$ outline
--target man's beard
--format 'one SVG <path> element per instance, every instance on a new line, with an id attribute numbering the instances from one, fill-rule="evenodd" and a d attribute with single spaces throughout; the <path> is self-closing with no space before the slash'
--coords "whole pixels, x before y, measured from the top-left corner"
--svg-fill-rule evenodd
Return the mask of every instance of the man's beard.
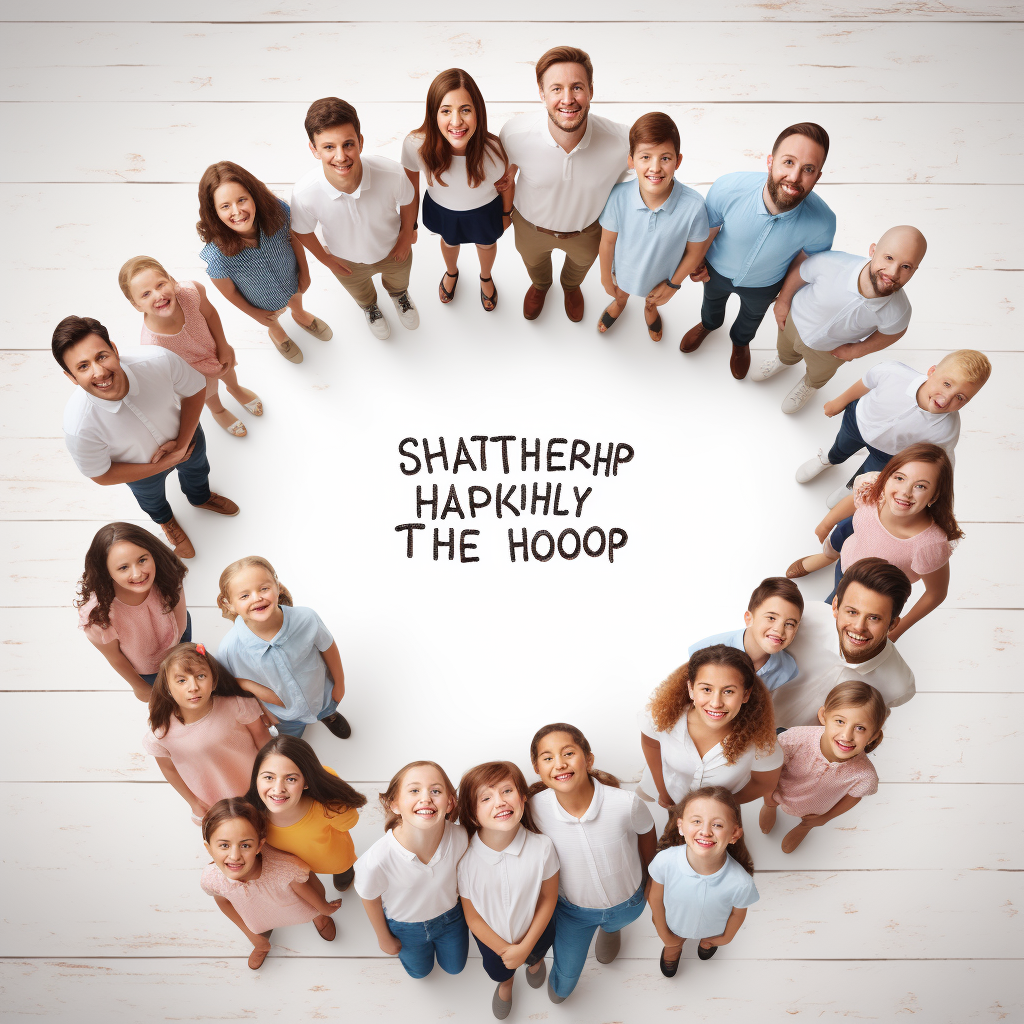
<path id="1" fill-rule="evenodd" d="M 555 115 L 549 111 L 549 119 L 555 127 L 564 132 L 568 133 L 572 133 L 582 128 L 586 121 L 589 110 L 581 108 L 578 122 L 570 124 L 569 126 L 564 125 L 557 120 Z"/>
<path id="2" fill-rule="evenodd" d="M 773 203 L 780 212 L 784 212 L 797 206 L 805 198 L 807 193 L 803 191 L 794 197 L 782 191 L 779 180 L 778 182 L 769 171 L 767 182 L 768 193 Z"/>
<path id="3" fill-rule="evenodd" d="M 840 632 L 839 641 L 840 651 L 845 661 L 851 664 L 861 664 L 873 658 L 880 653 L 884 646 L 888 635 L 884 633 L 879 643 L 867 650 L 849 650 L 844 643 Z"/>
<path id="4" fill-rule="evenodd" d="M 891 281 L 888 286 L 883 285 L 879 280 L 876 274 L 869 265 L 868 270 L 872 287 L 878 297 L 889 296 L 900 290 L 902 285 Z"/>

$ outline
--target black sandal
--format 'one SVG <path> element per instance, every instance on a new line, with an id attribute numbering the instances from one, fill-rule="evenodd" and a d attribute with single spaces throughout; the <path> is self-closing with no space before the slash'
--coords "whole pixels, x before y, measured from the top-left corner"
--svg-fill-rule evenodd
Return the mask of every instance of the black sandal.
<path id="1" fill-rule="evenodd" d="M 440 300 L 444 304 L 450 303 L 453 299 L 457 285 L 457 280 L 460 272 L 457 270 L 453 273 L 447 271 L 443 274 L 439 286 L 439 290 L 441 294 Z M 444 288 L 444 280 L 445 276 L 453 278 L 455 282 L 450 291 Z"/>
<path id="2" fill-rule="evenodd" d="M 489 312 L 496 309 L 498 298 L 498 291 L 495 284 L 493 294 L 488 297 L 481 286 L 480 291 L 480 295 L 481 303 L 484 309 Z M 480 276 L 480 282 L 492 282 L 492 277 L 485 277 Z M 491 306 L 487 306 L 487 302 L 492 302 Z"/>
<path id="3" fill-rule="evenodd" d="M 607 311 L 609 310 L 611 303 L 599 316 L 599 333 L 606 333 L 607 333 L 619 317 L 614 317 Z M 603 325 L 605 329 L 603 332 L 600 331 L 600 326 Z M 620 316 L 622 311 L 620 310 Z"/>
<path id="4" fill-rule="evenodd" d="M 661 335 L 663 332 L 663 324 L 659 313 L 658 313 L 653 323 L 648 323 L 647 327 L 649 334 L 654 341 L 660 341 L 661 337 L 655 338 L 655 334 Z"/>

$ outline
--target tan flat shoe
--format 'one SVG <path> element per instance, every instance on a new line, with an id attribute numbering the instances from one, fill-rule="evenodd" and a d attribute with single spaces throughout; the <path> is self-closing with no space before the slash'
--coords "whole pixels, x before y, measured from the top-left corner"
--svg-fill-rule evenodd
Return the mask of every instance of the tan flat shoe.
<path id="1" fill-rule="evenodd" d="M 263 950 L 253 949 L 248 958 L 248 967 L 253 970 L 258 970 L 262 965 L 269 954 L 269 950 Z"/>
<path id="2" fill-rule="evenodd" d="M 247 430 L 242 421 L 236 418 L 227 410 L 220 411 L 222 412 L 212 414 L 216 422 L 227 432 L 233 436 L 240 437 L 246 436 Z"/>
<path id="3" fill-rule="evenodd" d="M 324 915 L 324 922 L 323 927 L 315 921 L 313 922 L 318 932 L 323 939 L 327 941 L 333 941 L 337 933 L 336 925 L 333 919 Z"/>
<path id="4" fill-rule="evenodd" d="M 272 336 L 268 329 L 268 335 L 281 355 L 291 362 L 297 364 L 303 362 L 303 354 L 296 344 L 287 338 L 283 342 L 279 342 Z"/>
<path id="5" fill-rule="evenodd" d="M 263 405 L 261 400 L 257 394 L 250 389 L 244 388 L 239 389 L 245 396 L 250 396 L 248 401 L 242 403 L 244 408 L 253 415 L 258 416 L 263 415 Z"/>
<path id="6" fill-rule="evenodd" d="M 803 577 L 809 574 L 803 564 L 805 559 L 801 558 L 793 562 L 787 569 L 785 574 L 788 579 L 795 579 Z"/>
<path id="7" fill-rule="evenodd" d="M 329 341 L 333 336 L 333 331 L 329 326 L 318 318 L 314 317 L 310 325 L 306 326 L 296 321 L 293 316 L 293 321 L 301 329 L 323 341 Z"/>
<path id="8" fill-rule="evenodd" d="M 212 492 L 207 502 L 193 507 L 212 511 L 225 516 L 236 516 L 239 512 L 239 507 L 232 500 Z"/>

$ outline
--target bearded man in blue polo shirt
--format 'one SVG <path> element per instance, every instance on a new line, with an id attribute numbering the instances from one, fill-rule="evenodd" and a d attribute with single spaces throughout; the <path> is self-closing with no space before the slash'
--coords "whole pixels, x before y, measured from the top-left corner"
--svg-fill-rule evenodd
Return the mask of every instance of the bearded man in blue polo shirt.
<path id="1" fill-rule="evenodd" d="M 713 184 L 706 198 L 711 241 L 704 263 L 690 278 L 705 285 L 700 322 L 684 335 L 679 349 L 686 354 L 695 351 L 709 333 L 723 325 L 727 299 L 734 292 L 740 297 L 740 310 L 729 332 L 733 345 L 730 363 L 731 374 L 738 380 L 746 376 L 750 363 L 749 346 L 769 306 L 774 301 L 790 268 L 797 266 L 811 255 L 832 248 L 836 223 L 835 215 L 823 200 L 811 192 L 820 177 L 829 146 L 829 135 L 817 124 L 807 122 L 789 126 L 780 133 L 767 160 L 768 172 L 735 172 L 721 176 Z"/>

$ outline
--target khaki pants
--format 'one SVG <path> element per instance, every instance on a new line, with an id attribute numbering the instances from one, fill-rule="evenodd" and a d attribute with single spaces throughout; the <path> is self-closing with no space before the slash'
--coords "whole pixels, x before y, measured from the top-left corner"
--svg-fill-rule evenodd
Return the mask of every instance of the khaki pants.
<path id="1" fill-rule="evenodd" d="M 551 286 L 553 278 L 551 254 L 556 247 L 566 253 L 560 277 L 561 286 L 567 291 L 579 287 L 598 256 L 602 230 L 599 222 L 595 222 L 577 235 L 570 238 L 560 239 L 541 231 L 513 209 L 512 220 L 515 232 L 515 244 L 525 264 L 532 283 L 538 290 L 546 290 Z"/>
<path id="2" fill-rule="evenodd" d="M 805 364 L 807 381 L 810 387 L 820 389 L 832 378 L 843 363 L 829 352 L 810 348 L 803 343 L 799 336 L 791 313 L 787 318 L 785 328 L 778 332 L 777 348 L 780 361 L 786 365 L 793 365 L 803 360 Z"/>
<path id="3" fill-rule="evenodd" d="M 352 271 L 351 275 L 344 276 L 335 272 L 335 276 L 345 289 L 360 306 L 364 308 L 377 302 L 377 293 L 373 281 L 374 275 L 380 274 L 383 286 L 390 296 L 399 296 L 408 289 L 412 262 L 412 251 L 404 261 L 397 263 L 389 256 L 373 264 L 364 264 L 342 258 Z"/>

